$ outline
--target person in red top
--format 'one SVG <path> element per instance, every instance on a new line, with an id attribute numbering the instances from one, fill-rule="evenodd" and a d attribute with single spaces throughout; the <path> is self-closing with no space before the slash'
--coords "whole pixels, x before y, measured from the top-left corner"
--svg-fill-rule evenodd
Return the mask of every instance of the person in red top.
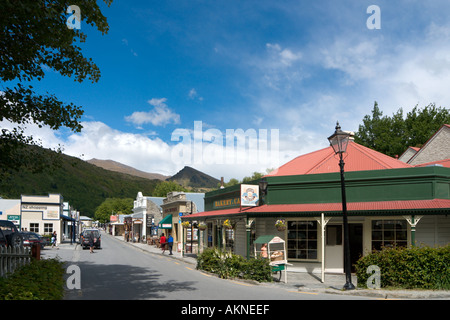
<path id="1" fill-rule="evenodd" d="M 164 235 L 164 234 L 163 232 L 160 238 L 160 244 L 162 251 L 163 249 L 163 253 L 164 255 L 166 244 L 166 239 Z"/>

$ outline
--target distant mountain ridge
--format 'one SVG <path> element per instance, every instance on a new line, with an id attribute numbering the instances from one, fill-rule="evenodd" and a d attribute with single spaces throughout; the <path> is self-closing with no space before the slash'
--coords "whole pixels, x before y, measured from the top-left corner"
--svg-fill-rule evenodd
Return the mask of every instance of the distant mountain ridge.
<path id="1" fill-rule="evenodd" d="M 155 179 L 160 180 L 165 180 L 171 176 L 165 176 L 161 174 L 156 173 L 152 173 L 141 171 L 116 161 L 110 160 L 103 160 L 92 158 L 94 159 L 87 160 L 86 162 L 97 166 L 107 170 L 128 174 L 134 176 L 140 177 L 153 180 Z"/>
<path id="2" fill-rule="evenodd" d="M 174 181 L 181 185 L 185 187 L 202 188 L 217 188 L 217 186 L 221 181 L 189 166 L 185 166 L 185 167 L 172 177 L 166 179 L 166 181 Z"/>
<path id="3" fill-rule="evenodd" d="M 9 199 L 20 199 L 21 194 L 36 195 L 46 195 L 50 193 L 54 193 L 61 194 L 65 200 L 82 214 L 94 218 L 94 213 L 97 207 L 107 198 L 124 198 L 135 199 L 139 191 L 145 194 L 152 194 L 156 185 L 161 180 L 149 179 L 105 169 L 77 158 L 62 154 L 61 153 L 60 158 L 61 163 L 58 167 L 47 170 L 41 173 L 34 173 L 29 172 L 25 169 L 17 172 L 12 172 L 4 179 L 0 183 L 0 196 Z M 38 148 L 48 159 L 56 152 L 35 146 L 32 148 Z"/>

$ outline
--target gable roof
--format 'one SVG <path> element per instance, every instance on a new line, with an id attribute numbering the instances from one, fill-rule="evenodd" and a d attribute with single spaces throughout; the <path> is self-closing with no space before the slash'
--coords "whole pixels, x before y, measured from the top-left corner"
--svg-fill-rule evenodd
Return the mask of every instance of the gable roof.
<path id="1" fill-rule="evenodd" d="M 338 157 L 334 152 L 331 146 L 329 147 L 297 157 L 284 165 L 265 176 L 283 176 L 292 175 L 313 174 L 339 172 Z M 344 155 L 345 171 L 355 171 L 376 170 L 400 168 L 410 168 L 413 166 L 386 155 L 361 145 L 351 140 L 350 140 L 347 148 L 347 152 Z"/>

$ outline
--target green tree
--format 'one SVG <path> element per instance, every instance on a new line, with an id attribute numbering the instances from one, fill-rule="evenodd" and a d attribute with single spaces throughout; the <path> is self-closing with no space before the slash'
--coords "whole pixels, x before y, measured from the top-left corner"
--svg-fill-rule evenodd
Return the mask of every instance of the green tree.
<path id="1" fill-rule="evenodd" d="M 384 116 L 376 101 L 370 115 L 366 115 L 363 119 L 363 124 L 359 128 L 355 135 L 355 142 L 363 145 L 392 157 L 401 155 L 409 146 L 420 147 L 445 123 L 450 123 L 450 115 L 449 110 L 441 107 L 437 108 L 433 103 L 420 110 L 417 105 L 404 117 L 402 108 L 392 115 L 392 117 Z"/>
<path id="2" fill-rule="evenodd" d="M 185 192 L 188 191 L 187 189 L 173 181 L 160 181 L 156 186 L 153 192 L 153 196 L 158 197 L 166 197 L 167 193 L 175 191 L 181 192 Z"/>
<path id="3" fill-rule="evenodd" d="M 131 214 L 132 212 L 134 200 L 130 198 L 107 198 L 103 203 L 98 206 L 95 212 L 95 219 L 102 223 L 109 222 L 111 214 Z"/>
<path id="4" fill-rule="evenodd" d="M 83 113 L 82 108 L 71 103 L 62 102 L 53 94 L 36 92 L 30 82 L 34 80 L 42 81 L 45 76 L 45 70 L 50 69 L 64 76 L 73 77 L 75 81 L 82 82 L 86 79 L 96 83 L 100 77 L 100 71 L 90 58 L 84 57 L 78 43 L 86 42 L 86 35 L 78 29 L 69 29 L 66 24 L 68 16 L 66 12 L 69 6 L 76 5 L 80 8 L 82 21 L 97 28 L 103 34 L 107 33 L 109 26 L 96 1 L 38 0 L 29 1 L 23 0 L 2 0 L 0 4 L 0 78 L 2 83 L 0 87 L 0 121 L 8 121 L 16 125 L 12 130 L 0 127 L 0 175 L 8 169 L 18 170 L 24 166 L 32 166 L 42 160 L 38 152 L 24 151 L 25 146 L 31 144 L 40 145 L 32 136 L 25 136 L 24 131 L 27 124 L 34 123 L 40 127 L 47 126 L 54 130 L 64 126 L 75 132 L 81 132 L 80 119 Z M 113 0 L 102 0 L 109 6 Z"/>

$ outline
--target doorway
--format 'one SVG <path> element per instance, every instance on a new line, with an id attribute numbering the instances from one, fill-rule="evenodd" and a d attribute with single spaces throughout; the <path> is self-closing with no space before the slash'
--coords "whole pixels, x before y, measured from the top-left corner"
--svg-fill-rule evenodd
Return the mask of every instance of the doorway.
<path id="1" fill-rule="evenodd" d="M 355 265 L 356 263 L 362 255 L 363 253 L 363 224 L 361 223 L 349 223 L 349 229 L 350 251 L 351 272 L 356 272 Z"/>
<path id="2" fill-rule="evenodd" d="M 342 224 L 337 224 L 335 225 L 329 224 L 326 225 L 326 229 L 325 258 L 325 271 L 328 273 L 342 273 L 344 268 L 343 259 L 343 231 Z"/>
<path id="3" fill-rule="evenodd" d="M 330 224 L 326 226 L 325 262 L 325 271 L 331 273 L 341 273 L 345 272 L 344 255 L 344 245 L 343 224 Z M 363 223 L 349 223 L 350 258 L 351 272 L 356 272 L 355 264 L 362 255 L 363 251 Z"/>

